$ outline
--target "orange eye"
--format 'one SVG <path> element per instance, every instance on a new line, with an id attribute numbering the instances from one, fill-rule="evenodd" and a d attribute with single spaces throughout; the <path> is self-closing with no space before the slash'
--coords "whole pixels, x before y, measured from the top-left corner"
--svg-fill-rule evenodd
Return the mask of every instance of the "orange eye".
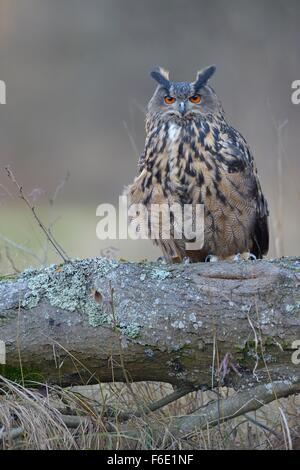
<path id="1" fill-rule="evenodd" d="M 196 104 L 201 102 L 201 96 L 198 94 L 195 95 L 189 98 L 190 102 L 194 103 Z"/>
<path id="2" fill-rule="evenodd" d="M 173 104 L 176 100 L 175 98 L 168 95 L 164 97 L 164 100 L 166 104 Z"/>

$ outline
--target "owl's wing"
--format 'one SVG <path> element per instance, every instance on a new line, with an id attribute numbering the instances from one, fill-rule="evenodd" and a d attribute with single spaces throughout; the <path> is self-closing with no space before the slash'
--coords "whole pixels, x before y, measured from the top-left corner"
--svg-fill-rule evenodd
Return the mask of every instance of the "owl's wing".
<path id="1" fill-rule="evenodd" d="M 267 202 L 262 192 L 253 156 L 247 143 L 241 134 L 233 128 L 228 127 L 224 129 L 219 140 L 219 147 L 217 153 L 217 158 L 226 166 L 229 173 L 243 173 L 245 181 L 251 190 L 249 196 L 255 201 L 256 209 L 256 217 L 251 237 L 252 239 L 252 253 L 259 259 L 268 252 L 269 246 L 269 231 L 268 220 L 269 212 Z"/>

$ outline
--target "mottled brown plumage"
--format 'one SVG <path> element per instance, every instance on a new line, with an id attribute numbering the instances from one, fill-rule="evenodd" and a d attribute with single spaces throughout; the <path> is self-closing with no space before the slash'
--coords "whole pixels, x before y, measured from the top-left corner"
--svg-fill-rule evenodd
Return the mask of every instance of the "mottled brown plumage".
<path id="1" fill-rule="evenodd" d="M 268 230 L 268 207 L 262 192 L 253 158 L 247 143 L 240 133 L 227 123 L 221 104 L 214 91 L 207 83 L 215 68 L 211 67 L 197 74 L 196 82 L 171 82 L 167 72 L 160 68 L 153 71 L 152 75 L 159 84 L 148 106 L 146 121 L 146 129 L 147 135 L 144 152 L 139 161 L 139 173 L 132 185 L 127 188 L 130 204 L 142 204 L 149 209 L 153 203 L 183 204 L 204 204 L 204 246 L 199 250 L 186 251 L 185 239 L 176 239 L 172 236 L 167 241 L 158 237 L 155 241 L 168 259 L 175 261 L 188 257 L 193 261 L 203 261 L 210 255 L 224 259 L 239 253 L 252 252 L 258 259 L 267 253 L 269 241 Z"/>

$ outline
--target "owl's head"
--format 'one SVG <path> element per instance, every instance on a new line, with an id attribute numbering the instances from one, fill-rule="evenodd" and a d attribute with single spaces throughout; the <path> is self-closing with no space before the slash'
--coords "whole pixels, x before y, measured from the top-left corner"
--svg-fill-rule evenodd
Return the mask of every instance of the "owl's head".
<path id="1" fill-rule="evenodd" d="M 216 66 L 210 66 L 198 72 L 195 82 L 174 82 L 169 79 L 169 72 L 161 67 L 158 67 L 152 70 L 150 75 L 158 84 L 158 85 L 148 105 L 148 118 L 154 118 L 174 119 L 177 121 L 185 122 L 193 119 L 202 118 L 209 114 L 222 114 L 222 108 L 217 96 L 212 88 L 208 85 L 208 81 L 212 76 L 216 70 Z"/>

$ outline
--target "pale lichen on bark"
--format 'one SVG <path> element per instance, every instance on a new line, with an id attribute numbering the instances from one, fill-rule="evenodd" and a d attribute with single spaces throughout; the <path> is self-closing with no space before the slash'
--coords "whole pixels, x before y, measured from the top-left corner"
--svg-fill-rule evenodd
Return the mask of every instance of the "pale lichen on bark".
<path id="1" fill-rule="evenodd" d="M 114 279 L 113 273 L 119 267 L 120 263 L 114 260 L 108 260 L 100 257 L 93 266 L 89 260 L 78 260 L 58 266 L 52 265 L 39 269 L 28 269 L 21 274 L 19 279 L 26 283 L 26 292 L 20 296 L 20 306 L 26 309 L 31 309 L 38 306 L 39 302 L 43 299 L 47 299 L 52 306 L 61 309 L 73 312 L 77 310 L 83 312 L 87 317 L 90 325 L 94 327 L 106 324 L 113 325 L 113 320 L 112 313 L 107 303 L 97 303 L 93 295 L 93 290 L 97 285 L 97 279 L 91 282 L 87 282 L 93 273 L 91 267 L 97 274 L 97 278 L 102 277 Z M 137 337 L 139 330 L 139 326 L 134 324 L 127 324 L 123 321 L 119 321 L 115 326 L 119 326 L 123 333 L 131 337 Z"/>

